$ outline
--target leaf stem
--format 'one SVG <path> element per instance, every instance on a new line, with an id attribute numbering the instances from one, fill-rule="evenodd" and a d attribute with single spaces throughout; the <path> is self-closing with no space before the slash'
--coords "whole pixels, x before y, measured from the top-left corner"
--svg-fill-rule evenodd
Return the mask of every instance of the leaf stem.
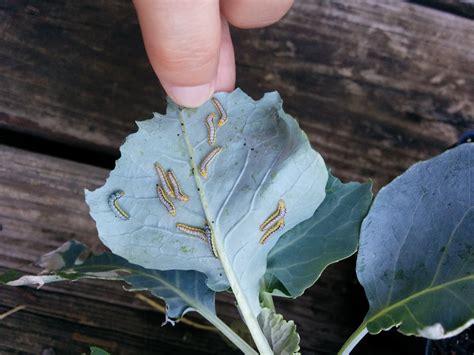
<path id="1" fill-rule="evenodd" d="M 261 284 L 260 293 L 261 302 L 263 303 L 263 306 L 272 310 L 275 311 L 275 307 L 272 296 L 271 294 L 265 291 L 266 289 L 265 281 L 262 279 L 260 283 Z"/>
<path id="2" fill-rule="evenodd" d="M 348 355 L 354 348 L 362 339 L 367 333 L 368 335 L 368 331 L 366 327 L 366 322 L 365 322 L 360 325 L 348 339 L 344 344 L 340 350 L 339 349 L 338 355 Z"/>
<path id="3" fill-rule="evenodd" d="M 234 273 L 226 254 L 220 252 L 224 249 L 220 247 L 220 240 L 217 240 L 218 248 L 220 255 L 220 259 L 235 297 L 237 301 L 241 315 L 246 324 L 261 355 L 272 355 L 273 352 L 262 331 L 256 317 L 253 313 L 245 295 L 241 289 L 238 281 Z"/>
<path id="4" fill-rule="evenodd" d="M 256 351 L 234 332 L 230 327 L 214 314 L 206 309 L 199 309 L 198 312 L 212 324 L 224 335 L 236 346 L 245 354 L 252 355 L 259 355 Z"/>
<path id="5" fill-rule="evenodd" d="M 181 293 L 179 289 L 175 289 L 174 292 L 192 307 L 195 311 L 199 313 L 214 326 L 245 354 L 258 355 L 258 353 L 232 330 L 229 326 L 219 319 L 215 313 L 209 310 L 204 306 L 188 298 L 185 294 Z M 167 283 L 161 280 L 162 283 L 171 288 L 171 285 L 167 285 Z"/>

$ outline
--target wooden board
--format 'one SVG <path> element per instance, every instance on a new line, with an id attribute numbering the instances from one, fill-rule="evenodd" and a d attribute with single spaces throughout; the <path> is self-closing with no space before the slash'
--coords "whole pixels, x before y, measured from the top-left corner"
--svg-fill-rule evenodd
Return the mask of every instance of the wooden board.
<path id="1" fill-rule="evenodd" d="M 230 349 L 217 334 L 196 330 L 184 325 L 160 327 L 163 315 L 150 310 L 130 293 L 124 291 L 120 282 L 79 281 L 74 283 L 63 283 L 45 286 L 41 289 L 0 287 L 0 313 L 23 303 L 28 307 L 0 322 L 0 333 L 9 335 L 0 339 L 0 351 L 21 351 L 38 354 L 44 348 L 53 347 L 60 353 L 79 353 L 92 344 L 102 345 L 116 354 L 152 354 L 159 348 L 165 353 L 177 348 L 198 353 L 227 353 Z M 87 207 L 83 199 L 83 188 L 93 189 L 104 182 L 107 172 L 103 169 L 1 146 L 0 147 L 0 269 L 9 268 L 33 272 L 39 270 L 32 266 L 39 256 L 56 248 L 64 242 L 73 238 L 92 246 L 97 251 L 104 249 L 98 240 L 93 220 L 89 217 Z M 354 280 L 353 259 L 329 268 L 317 286 L 295 302 L 291 300 L 277 300 L 277 307 L 287 318 L 296 320 L 302 340 L 303 353 L 335 353 L 363 317 L 366 310 L 360 288 Z M 221 295 L 218 302 L 218 309 L 224 320 L 229 322 L 238 318 L 232 299 L 229 295 Z"/>
<path id="2" fill-rule="evenodd" d="M 436 154 L 455 142 L 460 131 L 474 127 L 474 29 L 474 22 L 460 17 L 401 1 L 301 1 L 282 22 L 268 30 L 253 32 L 237 32 L 238 41 L 243 46 L 237 52 L 238 61 L 245 67 L 239 69 L 238 76 L 252 94 L 256 96 L 262 91 L 276 89 L 284 94 L 286 110 L 299 118 L 301 125 L 337 175 L 347 179 L 374 179 L 377 187 L 385 184 L 416 161 Z"/>
<path id="3" fill-rule="evenodd" d="M 378 188 L 418 160 L 432 156 L 454 143 L 461 131 L 474 127 L 474 21 L 404 1 L 299 1 L 281 22 L 266 29 L 250 31 L 234 30 L 239 86 L 258 99 L 265 91 L 278 90 L 284 99 L 286 110 L 297 117 L 316 148 L 320 150 L 336 174 L 345 179 L 374 179 Z M 149 118 L 152 111 L 164 111 L 164 99 L 159 84 L 147 61 L 132 4 L 129 0 L 93 1 L 72 1 L 46 0 L 41 2 L 6 0 L 0 8 L 0 125 L 4 130 L 21 132 L 78 147 L 109 153 L 110 161 L 117 156 L 117 149 L 126 135 L 135 130 L 134 120 Z"/>

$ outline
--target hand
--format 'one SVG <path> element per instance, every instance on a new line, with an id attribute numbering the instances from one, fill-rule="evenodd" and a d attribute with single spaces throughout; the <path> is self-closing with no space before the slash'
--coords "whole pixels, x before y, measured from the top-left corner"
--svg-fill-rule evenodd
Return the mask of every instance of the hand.
<path id="1" fill-rule="evenodd" d="M 228 23 L 240 28 L 256 28 L 271 25 L 283 17 L 292 5 L 294 0 L 134 0 L 147 52 L 151 63 L 165 91 L 177 104 L 188 107 L 197 107 L 211 97 L 215 91 L 232 91 L 235 85 L 235 58 Z"/>

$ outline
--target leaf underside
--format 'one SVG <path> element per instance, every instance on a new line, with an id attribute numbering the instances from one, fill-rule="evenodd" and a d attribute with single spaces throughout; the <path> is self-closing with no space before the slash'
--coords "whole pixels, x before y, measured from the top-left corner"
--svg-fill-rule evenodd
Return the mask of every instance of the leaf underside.
<path id="1" fill-rule="evenodd" d="M 277 241 L 280 235 L 311 216 L 324 198 L 328 172 L 321 156 L 311 148 L 307 138 L 293 118 L 283 112 L 281 100 L 277 93 L 266 94 L 260 101 L 254 101 L 238 89 L 231 93 L 219 93 L 215 95 L 229 118 L 226 124 L 216 128 L 216 142 L 210 145 L 206 120 L 212 112 L 219 118 L 219 112 L 210 100 L 198 109 L 181 109 L 169 101 L 166 115 L 156 115 L 153 119 L 138 123 L 139 131 L 129 136 L 121 149 L 121 156 L 103 187 L 86 194 L 86 199 L 97 225 L 100 238 L 113 252 L 125 258 L 130 262 L 150 269 L 165 270 L 196 270 L 208 276 L 207 285 L 215 291 L 227 290 L 229 271 L 239 284 L 255 315 L 260 312 L 259 295 L 260 280 L 265 274 L 267 254 Z M 187 203 L 168 196 L 174 205 L 176 212 L 174 217 L 159 200 L 156 186 L 161 182 L 153 166 L 158 162 L 165 170 L 172 169 L 183 190 L 189 197 Z M 264 233 L 259 227 L 274 211 L 282 199 L 286 207 L 285 226 L 261 244 Z M 213 232 L 213 247 L 220 258 L 215 258 L 207 241 L 178 230 L 177 223 L 203 228 L 206 223 Z M 220 147 L 221 151 L 209 165 L 206 177 L 200 173 L 200 166 L 210 152 Z M 128 218 L 120 218 L 110 205 L 110 199 L 117 191 L 124 192 L 117 202 Z"/>
<path id="2" fill-rule="evenodd" d="M 367 217 L 363 222 L 357 266 L 357 275 L 364 288 L 371 307 L 364 322 L 372 334 L 398 325 L 401 333 L 438 339 L 456 335 L 471 324 L 474 317 L 474 144 L 467 143 L 444 153 L 430 160 L 416 164 L 380 191 Z"/>

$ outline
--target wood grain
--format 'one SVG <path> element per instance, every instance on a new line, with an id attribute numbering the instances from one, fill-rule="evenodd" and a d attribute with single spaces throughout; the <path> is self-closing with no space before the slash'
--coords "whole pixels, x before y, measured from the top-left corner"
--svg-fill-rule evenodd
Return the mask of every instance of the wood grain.
<path id="1" fill-rule="evenodd" d="M 374 178 L 377 187 L 385 184 L 416 161 L 437 154 L 455 141 L 460 132 L 474 126 L 474 48 L 467 43 L 474 43 L 474 22 L 469 20 L 427 8 L 399 1 L 310 1 L 299 3 L 282 22 L 268 30 L 235 33 L 243 49 L 236 52 L 240 64 L 245 66 L 245 70 L 239 68 L 238 76 L 242 83 L 253 82 L 246 89 L 256 96 L 259 92 L 275 89 L 284 94 L 286 111 L 295 115 L 313 143 L 326 159 L 336 174 L 346 179 L 359 179 Z M 254 80 L 259 77 L 267 80 Z"/>
<path id="2" fill-rule="evenodd" d="M 230 348 L 217 334 L 194 330 L 184 325 L 160 327 L 164 315 L 152 311 L 129 293 L 124 291 L 120 282 L 89 281 L 48 285 L 40 289 L 0 287 L 0 313 L 23 303 L 28 307 L 0 322 L 0 333 L 9 335 L 0 339 L 0 351 L 22 351 L 39 354 L 42 348 L 51 346 L 61 353 L 81 353 L 91 344 L 101 345 L 117 354 L 154 354 L 158 348 L 165 353 L 178 349 L 202 353 L 228 353 Z M 71 238 L 84 242 L 97 251 L 103 250 L 83 197 L 83 188 L 93 189 L 104 183 L 107 173 L 102 169 L 7 147 L 0 147 L 0 269 L 8 268 L 32 272 L 38 271 L 32 264 L 43 254 L 52 250 Z M 329 268 L 319 283 L 296 302 L 289 300 L 277 300 L 277 308 L 289 319 L 294 319 L 302 339 L 303 353 L 335 353 L 363 317 L 366 307 L 360 307 L 360 301 L 364 302 L 360 287 L 354 282 L 353 259 Z M 239 318 L 233 303 L 233 298 L 228 295 L 219 295 L 218 300 L 218 311 L 224 320 L 230 322 Z"/>
<path id="3" fill-rule="evenodd" d="M 265 29 L 250 31 L 233 31 L 237 57 L 238 85 L 257 99 L 266 91 L 278 90 L 284 99 L 286 111 L 297 117 L 316 148 L 320 150 L 336 174 L 345 179 L 365 180 L 373 177 L 378 188 L 418 160 L 432 156 L 454 143 L 461 132 L 474 126 L 474 21 L 403 1 L 313 1 L 299 1 L 280 23 Z M 131 2 L 124 0 L 102 2 L 48 0 L 40 2 L 6 0 L 0 8 L 0 81 L 0 124 L 4 129 L 25 132 L 79 147 L 94 148 L 116 156 L 118 147 L 126 135 L 135 130 L 134 120 L 150 117 L 151 111 L 164 111 L 164 98 L 146 57 Z"/>
<path id="4" fill-rule="evenodd" d="M 47 1 L 7 0 L 0 5 L 0 31 L 1 35 L 0 58 L 0 122 L 4 128 L 22 131 L 73 145 L 93 147 L 113 153 L 122 141 L 126 133 L 134 129 L 134 120 L 150 117 L 151 111 L 162 109 L 164 101 L 158 82 L 146 58 L 136 18 L 130 1 Z"/>

